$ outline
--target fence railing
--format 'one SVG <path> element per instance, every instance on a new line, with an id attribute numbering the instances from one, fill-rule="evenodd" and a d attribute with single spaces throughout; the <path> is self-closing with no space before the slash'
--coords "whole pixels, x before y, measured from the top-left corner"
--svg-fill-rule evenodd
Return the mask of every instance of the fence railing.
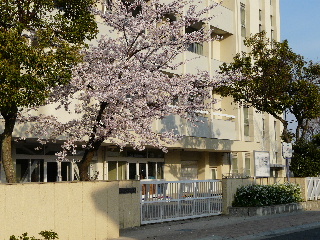
<path id="1" fill-rule="evenodd" d="M 319 200 L 320 198 L 320 178 L 318 177 L 308 177 L 307 179 L 306 177 L 307 184 L 307 188 L 308 200 Z"/>
<path id="2" fill-rule="evenodd" d="M 141 224 L 167 221 L 174 220 L 191 218 L 203 216 L 216 215 L 220 214 L 222 210 L 222 188 L 220 180 L 197 180 L 175 181 L 156 181 L 144 180 L 140 182 L 141 184 Z"/>

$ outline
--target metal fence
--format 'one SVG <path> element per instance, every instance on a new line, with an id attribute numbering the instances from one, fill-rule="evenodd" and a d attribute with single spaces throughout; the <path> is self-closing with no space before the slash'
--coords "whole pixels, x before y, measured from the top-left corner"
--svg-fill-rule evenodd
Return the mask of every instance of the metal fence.
<path id="1" fill-rule="evenodd" d="M 141 224 L 160 222 L 184 219 L 221 214 L 222 208 L 222 189 L 221 180 L 193 180 L 179 181 L 143 180 L 140 182 L 141 186 Z"/>
<path id="2" fill-rule="evenodd" d="M 308 200 L 319 200 L 320 198 L 320 178 L 318 177 L 308 177 L 307 179 L 306 177 L 307 184 Z"/>

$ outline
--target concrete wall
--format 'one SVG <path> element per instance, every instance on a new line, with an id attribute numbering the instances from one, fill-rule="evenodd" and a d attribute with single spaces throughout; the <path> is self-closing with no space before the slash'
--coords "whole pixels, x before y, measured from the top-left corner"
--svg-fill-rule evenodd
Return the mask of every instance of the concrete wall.
<path id="1" fill-rule="evenodd" d="M 43 230 L 52 230 L 59 234 L 59 239 L 66 240 L 102 240 L 119 237 L 119 193 L 118 182 L 65 182 L 63 183 L 42 183 L 14 184 L 15 185 L 3 184 L 0 185 L 0 206 L 1 204 L 0 217 L 1 228 L 0 235 L 0 239 L 8 239 L 12 235 L 20 236 L 23 232 L 28 232 L 28 235 L 39 237 L 38 233 Z"/>
<path id="2" fill-rule="evenodd" d="M 301 188 L 301 195 L 303 199 L 303 201 L 308 201 L 308 191 L 306 178 L 290 178 L 290 182 L 292 182 L 298 184 Z"/>
<path id="3" fill-rule="evenodd" d="M 232 206 L 232 202 L 237 189 L 238 188 L 242 186 L 245 186 L 253 184 L 253 179 L 222 179 L 222 196 L 223 194 L 222 201 L 222 213 L 224 214 L 228 214 L 228 207 Z"/>

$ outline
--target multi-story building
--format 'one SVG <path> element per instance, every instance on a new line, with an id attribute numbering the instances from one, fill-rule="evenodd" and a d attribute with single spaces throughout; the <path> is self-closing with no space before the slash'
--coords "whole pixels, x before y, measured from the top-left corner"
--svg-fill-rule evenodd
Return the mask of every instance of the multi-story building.
<path id="1" fill-rule="evenodd" d="M 264 152 L 269 153 L 271 176 L 284 176 L 284 160 L 281 155 L 281 123 L 270 115 L 258 112 L 254 109 L 240 106 L 230 97 L 222 97 L 215 94 L 217 101 L 208 112 L 203 113 L 202 123 L 195 127 L 176 116 L 170 116 L 163 120 L 155 121 L 154 128 L 159 131 L 176 125 L 178 133 L 184 135 L 183 139 L 168 147 L 169 152 L 165 153 L 158 149 L 150 148 L 140 152 L 128 147 L 121 152 L 117 146 L 106 143 L 98 151 L 90 168 L 91 176 L 99 180 L 150 179 L 181 180 L 186 179 L 220 179 L 224 177 L 232 177 L 255 176 L 255 152 Z M 215 17 L 207 24 L 219 38 L 209 43 L 191 45 L 185 53 L 181 55 L 182 60 L 191 59 L 181 69 L 180 73 L 196 73 L 196 69 L 207 70 L 213 75 L 222 62 L 231 62 L 236 53 L 249 50 L 243 43 L 244 38 L 263 30 L 267 33 L 267 37 L 280 41 L 280 21 L 279 0 L 224 0 L 209 12 Z M 74 163 L 66 162 L 57 162 L 54 153 L 58 151 L 61 144 L 48 144 L 39 150 L 35 149 L 36 143 L 34 138 L 27 136 L 26 141 L 13 142 L 13 156 L 15 160 L 18 181 L 68 181 L 76 179 L 76 167 Z M 207 0 L 202 4 L 209 4 L 218 0 Z M 1 174 L 1 180 L 5 182 L 5 177 L 2 169 Z M 17 128 L 15 135 L 20 136 Z"/>

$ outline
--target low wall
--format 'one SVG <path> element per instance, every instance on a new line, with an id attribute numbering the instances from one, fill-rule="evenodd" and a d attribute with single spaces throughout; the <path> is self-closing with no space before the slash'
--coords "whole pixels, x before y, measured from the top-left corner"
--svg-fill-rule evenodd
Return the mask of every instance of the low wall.
<path id="1" fill-rule="evenodd" d="M 255 207 L 228 207 L 229 215 L 242 217 L 249 216 L 262 216 L 276 214 L 291 212 L 301 211 L 302 210 L 311 211 L 316 210 L 314 211 L 319 211 L 320 209 L 320 201 L 303 201 L 305 202 L 294 203 L 284 204 L 271 206 Z"/>
<path id="2" fill-rule="evenodd" d="M 315 210 L 318 211 L 320 210 L 320 200 L 316 201 L 318 200 L 313 200 L 315 201 L 306 201 L 301 203 L 303 207 L 304 210 L 311 211 Z"/>
<path id="3" fill-rule="evenodd" d="M 222 179 L 223 205 L 222 213 L 225 214 L 229 214 L 229 209 L 232 205 L 232 201 L 234 200 L 234 196 L 238 188 L 242 186 L 245 186 L 253 184 L 266 185 L 270 185 L 275 183 L 279 183 L 281 184 L 287 181 L 287 179 L 285 178 L 259 178 L 255 179 L 253 178 L 250 178 L 246 179 Z M 305 201 L 307 200 L 307 189 L 306 182 L 305 178 L 290 178 L 290 182 L 298 184 L 301 188 L 301 196 L 304 202 Z"/>
<path id="4" fill-rule="evenodd" d="M 255 207 L 229 207 L 229 215 L 234 216 L 242 217 L 251 216 L 262 216 L 276 214 L 292 212 L 300 211 L 304 209 L 304 207 L 302 203 L 292 203 L 288 204 L 284 204 L 271 206 Z"/>
<path id="5" fill-rule="evenodd" d="M 0 239 L 8 239 L 12 235 L 20 236 L 22 233 L 27 232 L 29 236 L 39 237 L 38 233 L 43 230 L 52 230 L 56 232 L 61 240 L 102 240 L 119 237 L 119 182 L 98 182 L 72 182 L 12 184 L 0 184 L 0 220 L 1 226 Z"/>

